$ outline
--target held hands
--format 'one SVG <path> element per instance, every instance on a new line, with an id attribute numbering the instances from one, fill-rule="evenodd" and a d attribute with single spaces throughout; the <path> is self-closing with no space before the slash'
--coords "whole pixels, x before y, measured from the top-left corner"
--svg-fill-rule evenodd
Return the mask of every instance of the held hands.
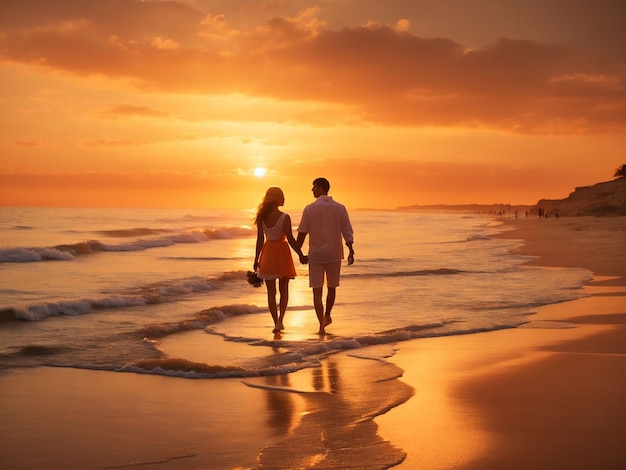
<path id="1" fill-rule="evenodd" d="M 299 255 L 300 264 L 308 264 L 309 260 L 308 256 L 303 254 Z"/>

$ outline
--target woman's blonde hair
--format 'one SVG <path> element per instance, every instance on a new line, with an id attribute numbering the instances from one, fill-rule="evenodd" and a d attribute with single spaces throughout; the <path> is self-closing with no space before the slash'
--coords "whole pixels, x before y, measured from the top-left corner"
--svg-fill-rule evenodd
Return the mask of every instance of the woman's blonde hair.
<path id="1" fill-rule="evenodd" d="M 281 202 L 284 198 L 284 194 L 282 190 L 278 187 L 271 187 L 268 188 L 262 201 L 258 206 L 257 212 L 254 223 L 257 225 L 262 222 L 270 211 Z"/>

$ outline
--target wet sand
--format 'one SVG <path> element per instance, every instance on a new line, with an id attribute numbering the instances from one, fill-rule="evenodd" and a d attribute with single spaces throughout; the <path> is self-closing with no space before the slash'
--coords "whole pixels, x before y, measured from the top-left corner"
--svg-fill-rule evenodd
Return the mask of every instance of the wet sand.
<path id="1" fill-rule="evenodd" d="M 594 279 L 584 290 L 591 296 L 579 300 L 542 307 L 526 327 L 460 337 L 419 340 L 400 345 L 400 351 L 391 361 L 406 371 L 402 379 L 416 390 L 415 396 L 405 404 L 376 419 L 380 434 L 407 452 L 407 459 L 397 468 L 416 469 L 617 469 L 626 468 L 626 308 L 626 218 L 569 218 L 507 222 L 515 230 L 506 232 L 503 237 L 525 239 L 521 254 L 537 256 L 530 265 L 582 267 L 593 271 Z"/>
<path id="2" fill-rule="evenodd" d="M 527 240 L 521 253 L 539 257 L 530 262 L 547 266 L 574 266 L 593 270 L 594 281 L 585 288 L 588 298 L 540 308 L 526 327 L 472 335 L 412 340 L 395 345 L 381 346 L 339 353 L 321 361 L 321 365 L 283 376 L 242 379 L 195 380 L 112 372 L 51 368 L 27 369 L 0 374 L 0 469 L 63 469 L 144 468 L 177 469 L 266 468 L 386 468 L 397 463 L 401 469 L 626 469 L 626 340 L 626 218 L 508 221 L 514 229 L 501 236 Z M 179 337 L 180 345 L 194 350 L 195 341 L 207 341 L 202 332 Z M 390 354 L 388 362 L 375 359 Z"/>

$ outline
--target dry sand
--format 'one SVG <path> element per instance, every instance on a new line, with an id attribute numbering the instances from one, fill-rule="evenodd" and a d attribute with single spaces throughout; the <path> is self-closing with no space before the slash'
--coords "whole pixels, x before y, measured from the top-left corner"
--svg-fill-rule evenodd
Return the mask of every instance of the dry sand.
<path id="1" fill-rule="evenodd" d="M 502 236 L 527 240 L 523 254 L 537 256 L 531 263 L 549 266 L 574 266 L 593 270 L 594 282 L 585 288 L 590 297 L 540 308 L 528 327 L 471 335 L 422 339 L 400 343 L 386 370 L 383 363 L 353 358 L 349 352 L 331 356 L 319 367 L 284 376 L 248 379 L 249 387 L 239 379 L 191 380 L 110 372 L 47 368 L 14 371 L 0 375 L 0 469 L 92 469 L 113 468 L 208 469 L 229 468 L 234 460 L 247 469 L 255 466 L 260 452 L 267 468 L 303 468 L 317 463 L 326 468 L 377 468 L 377 458 L 403 460 L 398 469 L 626 469 L 626 217 L 600 219 L 584 218 L 515 221 Z M 292 389 L 295 393 L 269 391 L 256 386 Z M 404 403 L 385 413 L 394 402 Z"/>

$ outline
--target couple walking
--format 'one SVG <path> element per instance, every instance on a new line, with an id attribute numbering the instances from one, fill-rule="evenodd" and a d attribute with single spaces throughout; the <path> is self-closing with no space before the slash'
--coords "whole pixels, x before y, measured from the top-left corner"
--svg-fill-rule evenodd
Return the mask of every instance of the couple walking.
<path id="1" fill-rule="evenodd" d="M 290 279 L 295 278 L 296 273 L 289 246 L 297 253 L 302 264 L 308 264 L 309 274 L 309 284 L 312 289 L 314 306 L 320 327 L 318 334 L 325 334 L 325 327 L 332 322 L 331 313 L 335 301 L 336 289 L 339 285 L 341 261 L 344 256 L 342 242 L 342 237 L 349 250 L 348 265 L 354 263 L 353 232 L 346 207 L 329 197 L 330 182 L 324 178 L 318 178 L 313 181 L 312 193 L 317 200 L 305 207 L 298 229 L 297 239 L 293 237 L 291 220 L 288 214 L 281 212 L 278 208 L 284 205 L 285 199 L 282 190 L 276 187 L 269 188 L 258 208 L 255 220 L 257 231 L 256 254 L 254 264 L 254 268 L 259 278 L 263 279 L 267 288 L 268 306 L 275 324 L 274 333 L 278 333 L 284 329 L 283 321 L 288 303 Z M 309 255 L 303 255 L 302 246 L 309 234 Z M 325 278 L 327 286 L 326 304 L 324 308 L 322 295 Z M 276 282 L 278 278 L 279 303 L 276 302 Z"/>

